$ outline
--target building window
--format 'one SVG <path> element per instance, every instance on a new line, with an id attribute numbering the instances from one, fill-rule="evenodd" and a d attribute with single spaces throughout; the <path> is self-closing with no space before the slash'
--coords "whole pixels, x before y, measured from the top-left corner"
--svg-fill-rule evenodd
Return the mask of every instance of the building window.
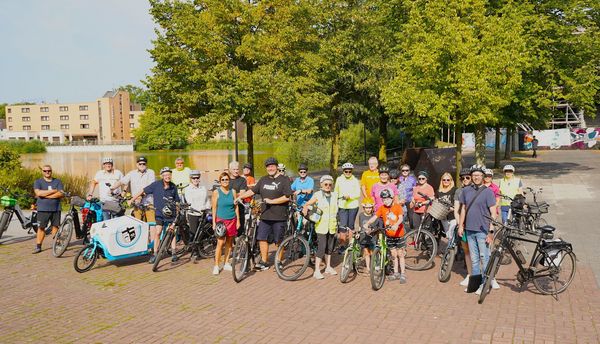
<path id="1" fill-rule="evenodd" d="M 129 127 L 130 125 L 130 128 L 135 128 L 134 123 L 130 123 Z"/>
<path id="2" fill-rule="evenodd" d="M 41 116 L 41 121 L 49 121 L 49 116 Z"/>
<path id="3" fill-rule="evenodd" d="M 80 124 L 80 128 L 83 129 L 89 129 L 89 124 Z"/>
<path id="4" fill-rule="evenodd" d="M 23 128 L 23 130 L 31 130 L 31 126 L 29 125 L 25 125 L 21 128 Z"/>
<path id="5" fill-rule="evenodd" d="M 80 111 L 86 111 L 88 110 L 88 106 L 86 105 L 80 105 L 79 108 Z"/>
<path id="6" fill-rule="evenodd" d="M 28 113 L 30 112 L 30 108 L 21 108 L 21 112 L 24 113 Z"/>
<path id="7" fill-rule="evenodd" d="M 42 125 L 41 128 L 41 130 L 50 130 L 50 125 Z"/>
<path id="8" fill-rule="evenodd" d="M 40 107 L 40 112 L 49 112 L 49 108 L 47 107 Z"/>
<path id="9" fill-rule="evenodd" d="M 60 120 L 69 120 L 69 116 L 67 115 L 61 115 L 60 118 Z"/>
<path id="10" fill-rule="evenodd" d="M 68 111 L 68 106 L 60 106 L 59 109 L 59 111 L 64 112 Z"/>
<path id="11" fill-rule="evenodd" d="M 129 117 L 130 119 L 134 119 L 135 117 L 135 115 L 134 114 L 130 114 Z"/>
<path id="12" fill-rule="evenodd" d="M 31 118 L 27 116 L 28 117 L 22 117 L 22 121 L 25 122 L 29 122 Z"/>
<path id="13" fill-rule="evenodd" d="M 60 129 L 69 129 L 69 124 L 61 124 L 60 127 Z"/>
<path id="14" fill-rule="evenodd" d="M 11 110 L 13 109 L 9 108 L 7 109 L 8 113 L 11 113 Z"/>
<path id="15" fill-rule="evenodd" d="M 80 120 L 87 120 L 89 119 L 89 115 L 80 115 Z"/>
<path id="16" fill-rule="evenodd" d="M 12 131 L 14 129 L 12 128 L 14 127 L 10 126 L 8 127 L 9 131 Z"/>
<path id="17" fill-rule="evenodd" d="M 8 117 L 7 121 L 8 119 L 8 122 L 12 122 L 12 117 Z"/>

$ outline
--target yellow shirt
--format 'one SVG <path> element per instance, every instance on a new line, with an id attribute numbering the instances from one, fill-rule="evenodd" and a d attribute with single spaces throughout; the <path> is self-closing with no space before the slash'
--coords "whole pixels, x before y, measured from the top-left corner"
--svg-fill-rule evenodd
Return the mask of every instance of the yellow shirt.
<path id="1" fill-rule="evenodd" d="M 380 181 L 379 174 L 378 170 L 374 171 L 369 170 L 365 171 L 364 171 L 361 177 L 361 186 L 365 185 L 366 191 L 366 195 L 368 196 L 371 194 L 371 190 L 373 185 Z"/>

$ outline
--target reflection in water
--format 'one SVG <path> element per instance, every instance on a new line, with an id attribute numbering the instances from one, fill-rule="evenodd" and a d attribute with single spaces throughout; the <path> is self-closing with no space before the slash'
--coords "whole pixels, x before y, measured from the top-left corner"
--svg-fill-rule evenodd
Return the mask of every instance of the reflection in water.
<path id="1" fill-rule="evenodd" d="M 235 154 L 234 150 L 195 150 L 193 151 L 163 151 L 141 152 L 109 152 L 47 153 L 23 154 L 21 159 L 24 167 L 40 167 L 44 164 L 50 164 L 57 173 L 67 173 L 75 175 L 86 175 L 91 179 L 101 167 L 101 160 L 105 157 L 112 157 L 114 161 L 114 166 L 125 174 L 135 168 L 136 158 L 142 155 L 147 158 L 149 167 L 157 173 L 164 166 L 174 167 L 174 162 L 177 157 L 182 157 L 185 161 L 185 165 L 193 169 L 199 169 L 202 173 L 202 184 L 209 185 L 217 178 L 219 173 L 227 168 L 229 162 L 234 159 Z M 273 155 L 273 151 L 256 151 L 255 156 L 255 176 L 259 177 L 265 174 L 262 162 L 268 157 Z M 288 174 L 295 175 L 295 164 L 291 164 L 286 157 L 277 157 L 279 161 L 288 165 Z M 246 162 L 246 151 L 239 151 L 240 163 Z"/>

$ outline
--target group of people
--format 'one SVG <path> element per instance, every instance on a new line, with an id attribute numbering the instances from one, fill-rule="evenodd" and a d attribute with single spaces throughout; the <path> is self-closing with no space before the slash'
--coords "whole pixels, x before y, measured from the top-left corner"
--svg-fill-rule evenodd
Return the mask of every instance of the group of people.
<path id="1" fill-rule="evenodd" d="M 164 198 L 189 203 L 194 210 L 188 213 L 189 228 L 194 231 L 198 226 L 201 214 L 194 211 L 211 211 L 214 228 L 224 228 L 218 239 L 212 273 L 216 275 L 223 270 L 230 271 L 232 267 L 229 261 L 234 239 L 244 228 L 244 204 L 257 194 L 262 199 L 260 219 L 256 234 L 261 258 L 254 268 L 259 271 L 269 270 L 268 254 L 270 241 L 277 245 L 283 241 L 288 218 L 289 201 L 295 200 L 304 218 L 311 211 L 318 211 L 319 215 L 314 225 L 318 242 L 314 278 L 319 280 L 324 278 L 324 274 L 337 275 L 331 263 L 335 243 L 339 242 L 339 253 L 343 252 L 352 234 L 357 230 L 363 231 L 360 243 L 367 266 L 376 238 L 371 235 L 373 228 L 383 227 L 392 258 L 393 272 L 388 279 L 406 283 L 405 255 L 406 251 L 405 227 L 418 228 L 428 208 L 435 198 L 452 207 L 446 219 L 441 220 L 447 237 L 451 238 L 456 229 L 465 253 L 468 276 L 459 284 L 468 288 L 464 291 L 481 293 L 482 275 L 490 255 L 489 245 L 493 242 L 493 227 L 488 218 L 500 216 L 506 222 L 511 203 L 500 195 L 512 197 L 522 192 L 522 181 L 514 175 L 515 167 L 507 164 L 503 169 L 504 175 L 497 185 L 493 181 L 493 171 L 477 164 L 461 171 L 459 187 L 455 187 L 454 178 L 447 172 L 442 174 L 437 192 L 428 182 L 429 176 L 427 171 L 412 172 L 407 164 L 395 169 L 380 165 L 376 157 L 368 159 L 368 167 L 359 180 L 354 174 L 354 165 L 348 161 L 341 166 L 342 173 L 336 178 L 327 174 L 320 177 L 318 191 L 313 180 L 309 175 L 306 163 L 298 166 L 298 177 L 293 180 L 286 175 L 285 166 L 272 157 L 264 161 L 266 174 L 257 181 L 252 175 L 252 166 L 246 163 L 241 171 L 239 162 L 231 162 L 227 171 L 221 172 L 209 201 L 209 191 L 200 182 L 201 172 L 184 166 L 184 160 L 177 157 L 174 170 L 166 166 L 159 171 L 160 180 L 156 180 L 154 171 L 148 168 L 146 157 L 138 157 L 135 169 L 124 175 L 114 168 L 113 159 L 105 158 L 90 185 L 87 196 L 90 200 L 97 186 L 100 202 L 117 201 L 116 195 L 129 190 L 132 196 L 128 203 L 135 206 L 134 216 L 151 224 L 151 237 L 159 248 L 161 229 L 174 219 Z M 37 201 L 39 227 L 34 254 L 39 252 L 48 224 L 55 233 L 60 222 L 60 199 L 64 194 L 61 181 L 52 177 L 52 168 L 47 165 L 42 168 L 43 177 L 35 181 L 34 188 Z M 104 219 L 111 219 L 115 214 L 104 210 Z M 497 281 L 492 281 L 492 288 L 499 288 Z M 151 255 L 149 262 L 154 262 L 155 256 Z M 171 260 L 178 260 L 175 254 Z M 321 261 L 325 268 L 321 271 Z"/>

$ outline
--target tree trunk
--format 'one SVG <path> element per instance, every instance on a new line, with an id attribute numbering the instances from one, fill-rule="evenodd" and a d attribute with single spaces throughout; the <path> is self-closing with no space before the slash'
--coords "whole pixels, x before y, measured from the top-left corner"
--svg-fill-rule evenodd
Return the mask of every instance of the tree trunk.
<path id="1" fill-rule="evenodd" d="M 475 126 L 475 158 L 476 164 L 485 165 L 486 158 L 485 157 L 486 150 L 485 141 L 485 123 L 480 123 Z"/>
<path id="2" fill-rule="evenodd" d="M 501 133 L 500 129 L 501 129 L 499 124 L 497 124 L 495 128 L 495 141 L 494 164 L 494 168 L 497 169 L 500 167 L 500 159 L 501 161 L 500 152 L 500 145 Z"/>
<path id="3" fill-rule="evenodd" d="M 505 146 L 504 159 L 506 160 L 510 160 L 511 158 L 512 143 L 513 137 L 513 130 L 511 127 L 507 126 L 506 133 L 506 139 Z"/>
<path id="4" fill-rule="evenodd" d="M 387 138 L 388 130 L 388 126 L 389 116 L 386 114 L 381 114 L 379 118 L 379 152 L 378 157 L 380 162 L 387 162 L 387 151 L 386 153 L 387 146 L 388 136 Z"/>
<path id="5" fill-rule="evenodd" d="M 462 142 L 463 125 L 461 116 L 458 113 L 456 117 L 455 128 L 455 138 L 456 146 L 455 161 L 456 167 L 455 176 L 455 180 L 460 181 L 460 174 L 462 167 L 461 161 L 462 159 L 462 148 L 463 140 Z"/>
<path id="6" fill-rule="evenodd" d="M 331 142 L 332 142 L 331 148 L 330 165 L 330 175 L 334 177 L 337 173 L 337 167 L 339 162 L 340 138 L 340 125 L 338 116 L 333 113 L 331 126 L 332 132 Z"/>
<path id="7" fill-rule="evenodd" d="M 247 147 L 247 162 L 251 164 L 253 167 L 252 171 L 252 175 L 254 175 L 254 168 L 255 170 L 254 161 L 254 153 L 253 132 L 253 125 L 251 122 L 247 122 L 249 123 L 246 123 L 246 138 L 248 146 Z"/>

